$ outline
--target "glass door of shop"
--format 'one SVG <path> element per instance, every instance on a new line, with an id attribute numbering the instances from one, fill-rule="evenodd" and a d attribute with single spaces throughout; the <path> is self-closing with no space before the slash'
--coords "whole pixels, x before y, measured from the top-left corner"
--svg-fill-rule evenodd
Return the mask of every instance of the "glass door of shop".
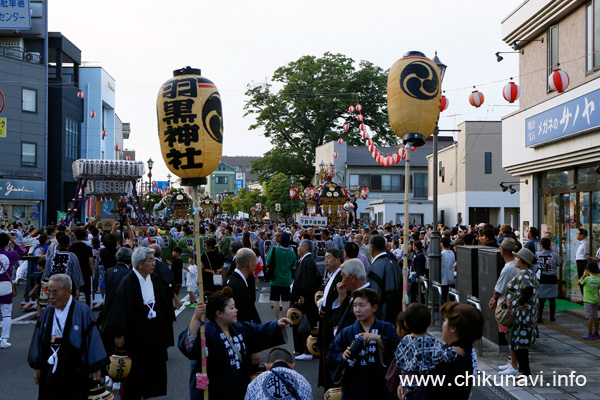
<path id="1" fill-rule="evenodd" d="M 559 282 L 559 297 L 577 301 L 581 300 L 581 293 L 576 283 L 579 278 L 577 272 L 575 256 L 579 243 L 576 239 L 577 230 L 581 228 L 588 230 L 588 243 L 590 251 L 590 255 L 595 256 L 600 246 L 600 175 L 591 167 L 580 167 L 569 170 L 551 171 L 542 174 L 540 192 L 540 233 L 551 235 L 553 242 L 553 250 L 563 258 L 563 264 L 558 276 Z"/>

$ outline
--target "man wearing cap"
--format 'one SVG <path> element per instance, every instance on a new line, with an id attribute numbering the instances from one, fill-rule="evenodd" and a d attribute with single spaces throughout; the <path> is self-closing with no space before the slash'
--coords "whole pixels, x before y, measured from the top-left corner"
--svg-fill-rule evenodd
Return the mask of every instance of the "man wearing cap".
<path id="1" fill-rule="evenodd" d="M 494 309 L 505 299 L 508 283 L 519 273 L 519 269 L 515 265 L 515 256 L 512 251 L 517 250 L 517 245 L 515 240 L 510 237 L 506 237 L 499 246 L 501 251 L 501 255 L 505 261 L 505 265 L 502 270 L 495 286 L 493 296 L 489 302 L 490 309 Z M 511 348 L 510 352 L 511 356 L 510 362 L 505 365 L 500 367 L 501 374 L 506 375 L 515 375 L 518 367 L 516 356 Z M 504 333 L 508 337 L 508 328 L 498 323 L 498 328 L 500 333 Z"/>
<path id="2" fill-rule="evenodd" d="M 162 237 L 156 235 L 156 228 L 154 227 L 149 227 L 148 230 L 148 237 L 144 238 L 141 244 L 141 246 L 148 247 L 152 244 L 158 244 L 161 248 L 166 247 L 166 246 Z"/>

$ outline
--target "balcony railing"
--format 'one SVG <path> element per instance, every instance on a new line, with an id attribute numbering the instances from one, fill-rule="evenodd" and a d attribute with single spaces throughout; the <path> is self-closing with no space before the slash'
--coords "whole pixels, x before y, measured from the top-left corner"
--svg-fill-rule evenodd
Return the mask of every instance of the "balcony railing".
<path id="1" fill-rule="evenodd" d="M 0 56 L 4 56 L 29 62 L 39 64 L 43 62 L 43 58 L 40 53 L 32 52 L 24 52 L 21 48 L 17 47 L 10 47 L 0 46 Z"/>

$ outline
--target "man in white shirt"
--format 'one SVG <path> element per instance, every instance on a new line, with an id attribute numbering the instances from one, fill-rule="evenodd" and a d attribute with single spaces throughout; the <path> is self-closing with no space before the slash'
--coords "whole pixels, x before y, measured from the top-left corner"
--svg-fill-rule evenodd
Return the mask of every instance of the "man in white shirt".
<path id="1" fill-rule="evenodd" d="M 579 245 L 577 249 L 575 258 L 577 267 L 578 277 L 581 278 L 586 268 L 587 263 L 587 259 L 589 255 L 588 238 L 588 230 L 579 227 L 576 238 L 579 242 Z M 579 287 L 583 297 L 583 287 L 581 284 Z"/>

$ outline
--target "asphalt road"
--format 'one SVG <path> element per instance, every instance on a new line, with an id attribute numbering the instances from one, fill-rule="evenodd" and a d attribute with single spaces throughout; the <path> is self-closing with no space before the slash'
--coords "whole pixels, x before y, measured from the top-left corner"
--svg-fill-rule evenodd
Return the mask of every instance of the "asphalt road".
<path id="1" fill-rule="evenodd" d="M 13 347 L 0 351 L 0 399 L 5 400 L 20 399 L 37 399 L 38 389 L 33 380 L 33 370 L 27 365 L 27 355 L 29 346 L 34 328 L 34 322 L 29 320 L 35 313 L 24 313 L 19 307 L 21 297 L 18 295 L 13 305 L 13 323 L 10 341 Z M 168 394 L 164 399 L 188 400 L 189 360 L 182 355 L 176 347 L 171 347 L 169 351 L 168 372 Z M 318 378 L 318 360 L 296 361 L 296 370 L 304 376 L 313 385 L 313 399 L 323 399 L 323 389 L 316 386 Z M 268 294 L 269 288 L 267 284 L 261 283 L 257 306 L 261 319 L 266 322 L 274 319 L 272 303 L 268 301 Z M 181 307 L 177 312 L 177 320 L 174 325 L 175 338 L 188 326 L 193 310 Z M 472 398 L 477 399 L 505 399 L 486 388 L 475 388 Z M 284 347 L 293 352 L 293 344 L 291 338 L 291 329 L 287 328 L 290 340 Z M 265 362 L 268 351 L 261 352 L 261 360 Z M 22 294 L 25 286 L 20 285 L 18 294 Z M 185 288 L 181 288 L 182 297 L 186 295 Z M 115 392 L 115 398 L 119 400 L 119 395 Z"/>

